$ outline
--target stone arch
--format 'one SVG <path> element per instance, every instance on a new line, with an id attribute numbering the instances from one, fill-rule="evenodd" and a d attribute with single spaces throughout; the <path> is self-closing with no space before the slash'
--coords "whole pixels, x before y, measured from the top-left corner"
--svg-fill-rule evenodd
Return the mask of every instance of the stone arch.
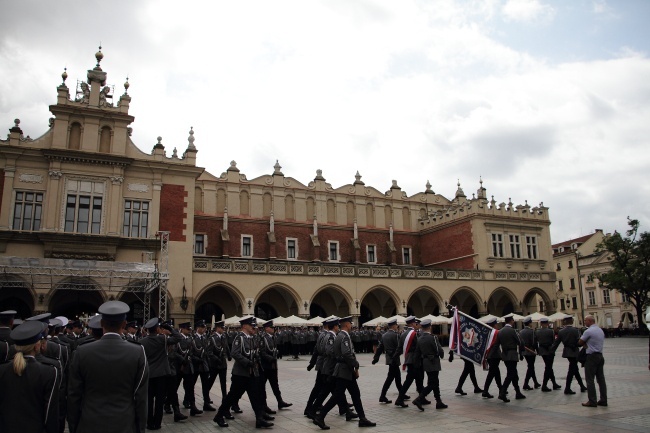
<path id="1" fill-rule="evenodd" d="M 327 208 L 327 222 L 330 223 L 336 223 L 336 205 L 334 200 L 332 199 L 328 199 L 326 204 Z"/>
<path id="2" fill-rule="evenodd" d="M 226 318 L 234 316 L 243 316 L 244 297 L 238 289 L 231 285 L 224 282 L 219 281 L 211 283 L 199 291 L 195 297 L 194 308 L 194 315 L 196 319 L 203 319 L 210 322 L 213 314 L 217 320 L 221 320 L 222 315 Z"/>
<path id="3" fill-rule="evenodd" d="M 17 275 L 4 273 L 0 275 L 0 311 L 13 310 L 17 312 L 16 318 L 26 318 L 32 316 L 35 309 L 36 301 L 36 295 L 33 289 L 24 279 Z"/>
<path id="4" fill-rule="evenodd" d="M 390 317 L 397 314 L 399 310 L 399 298 L 392 289 L 385 286 L 374 286 L 365 292 L 360 298 L 359 315 L 359 323 L 363 323 L 379 316 Z"/>
<path id="5" fill-rule="evenodd" d="M 289 194 L 285 196 L 285 219 L 291 220 L 295 220 L 295 201 L 293 196 Z"/>
<path id="6" fill-rule="evenodd" d="M 384 214 L 385 228 L 389 228 L 391 223 L 393 222 L 393 211 L 391 206 L 389 205 L 385 205 L 384 208 Z"/>
<path id="7" fill-rule="evenodd" d="M 449 298 L 449 304 L 457 307 L 460 311 L 473 317 L 478 318 L 481 310 L 481 298 L 476 291 L 469 287 L 464 286 L 455 290 Z"/>
<path id="8" fill-rule="evenodd" d="M 108 126 L 102 127 L 100 132 L 99 149 L 99 153 L 111 153 L 111 146 L 113 133 L 112 129 Z"/>
<path id="9" fill-rule="evenodd" d="M 306 213 L 307 211 L 306 220 L 309 221 L 313 221 L 316 211 L 315 199 L 312 197 L 308 197 L 306 201 Z"/>
<path id="10" fill-rule="evenodd" d="M 373 227 L 375 226 L 375 209 L 373 204 L 371 203 L 367 203 L 366 206 L 366 226 Z"/>
<path id="11" fill-rule="evenodd" d="M 523 297 L 522 304 L 522 312 L 524 316 L 538 311 L 544 315 L 554 309 L 552 301 L 548 294 L 545 291 L 538 287 L 531 287 Z"/>
<path id="12" fill-rule="evenodd" d="M 519 312 L 519 302 L 512 291 L 505 287 L 502 286 L 495 289 L 489 296 L 487 302 L 487 313 L 500 317 L 504 316 L 511 313 Z"/>
<path id="13" fill-rule="evenodd" d="M 300 297 L 294 289 L 282 283 L 277 282 L 266 286 L 260 291 L 255 299 L 254 304 L 255 309 L 254 312 L 255 316 L 265 320 L 269 320 L 279 316 L 287 317 L 291 315 L 297 315 L 305 309 L 300 307 Z"/>
<path id="14" fill-rule="evenodd" d="M 353 201 L 347 201 L 346 206 L 346 224 L 349 225 L 353 225 L 356 217 L 356 214 L 355 205 Z"/>
<path id="15" fill-rule="evenodd" d="M 410 294 L 407 303 L 407 315 L 414 315 L 417 317 L 421 317 L 429 314 L 440 315 L 441 311 L 444 306 L 441 298 L 437 292 L 432 288 L 427 286 L 423 286 L 418 288 Z"/>
<path id="16" fill-rule="evenodd" d="M 240 215 L 247 216 L 251 215 L 250 214 L 250 196 L 248 191 L 246 190 L 242 190 L 239 195 L 240 207 Z"/>
<path id="17" fill-rule="evenodd" d="M 350 315 L 350 306 L 353 300 L 347 291 L 339 286 L 330 284 L 322 287 L 315 291 L 310 301 L 310 317 L 320 316 L 325 317 L 332 315 L 343 317 Z"/>
<path id="18" fill-rule="evenodd" d="M 411 213 L 409 208 L 405 206 L 405 207 L 402 208 L 402 217 L 403 223 L 402 221 L 403 229 L 406 230 L 411 230 Z"/>
<path id="19" fill-rule="evenodd" d="M 59 281 L 49 292 L 47 296 L 48 301 L 48 310 L 54 316 L 62 315 L 68 318 L 79 317 L 96 313 L 99 306 L 107 300 L 106 295 L 99 284 L 89 277 L 70 277 Z"/>
<path id="20" fill-rule="evenodd" d="M 79 122 L 74 122 L 69 126 L 68 137 L 68 149 L 77 150 L 81 148 L 82 127 Z"/>

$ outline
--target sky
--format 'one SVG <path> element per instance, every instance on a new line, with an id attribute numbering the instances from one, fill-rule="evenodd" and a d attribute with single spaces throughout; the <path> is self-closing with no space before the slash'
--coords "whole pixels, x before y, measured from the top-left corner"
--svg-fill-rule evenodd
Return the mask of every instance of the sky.
<path id="1" fill-rule="evenodd" d="M 352 183 L 357 170 L 365 184 L 387 192 L 393 179 L 410 196 L 423 191 L 428 180 L 435 192 L 452 199 L 459 181 L 468 197 L 479 188 L 479 179 L 497 202 L 549 206 L 553 244 L 591 233 L 596 229 L 626 231 L 628 216 L 641 220 L 641 230 L 650 232 L 650 78 L 650 1 L 640 0 L 402 0 L 122 1 L 0 1 L 0 128 L 11 128 L 18 117 L 24 134 L 36 138 L 45 133 L 64 66 L 71 89 L 95 66 L 94 55 L 101 43 L 104 58 L 100 64 L 118 96 L 128 75 L 134 143 L 142 150 L 150 153 L 159 135 L 170 156 L 174 147 L 183 153 L 191 126 L 195 130 L 198 164 L 217 177 L 234 161 L 249 179 L 272 173 L 277 159 L 284 174 L 307 185 L 319 170 L 334 188 Z"/>

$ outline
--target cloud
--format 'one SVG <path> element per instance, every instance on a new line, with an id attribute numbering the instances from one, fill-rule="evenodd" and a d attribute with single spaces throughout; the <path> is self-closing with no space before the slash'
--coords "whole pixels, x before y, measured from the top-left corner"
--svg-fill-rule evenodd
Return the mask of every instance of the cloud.
<path id="1" fill-rule="evenodd" d="M 508 0 L 503 6 L 501 10 L 506 21 L 522 22 L 526 23 L 535 22 L 550 22 L 554 17 L 556 12 L 554 8 L 549 5 L 543 3 L 539 0 Z"/>

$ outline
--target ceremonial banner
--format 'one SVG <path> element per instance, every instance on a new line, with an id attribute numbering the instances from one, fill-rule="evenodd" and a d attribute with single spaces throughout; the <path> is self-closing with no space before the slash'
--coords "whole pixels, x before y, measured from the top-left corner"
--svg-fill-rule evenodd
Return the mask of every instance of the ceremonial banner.
<path id="1" fill-rule="evenodd" d="M 490 326 L 483 323 L 461 312 L 454 308 L 454 312 L 450 335 L 449 348 L 462 358 L 480 365 L 484 365 L 487 350 L 493 345 L 496 339 L 497 331 Z"/>

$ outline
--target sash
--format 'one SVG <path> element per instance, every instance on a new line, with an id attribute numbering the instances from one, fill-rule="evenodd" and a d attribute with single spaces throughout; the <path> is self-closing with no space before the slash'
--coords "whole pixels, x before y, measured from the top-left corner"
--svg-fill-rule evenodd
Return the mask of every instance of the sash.
<path id="1" fill-rule="evenodd" d="M 416 335 L 415 330 L 410 330 L 404 342 L 403 351 L 405 357 L 405 361 L 409 350 L 414 340 Z M 402 371 L 406 370 L 406 362 L 402 366 Z"/>

